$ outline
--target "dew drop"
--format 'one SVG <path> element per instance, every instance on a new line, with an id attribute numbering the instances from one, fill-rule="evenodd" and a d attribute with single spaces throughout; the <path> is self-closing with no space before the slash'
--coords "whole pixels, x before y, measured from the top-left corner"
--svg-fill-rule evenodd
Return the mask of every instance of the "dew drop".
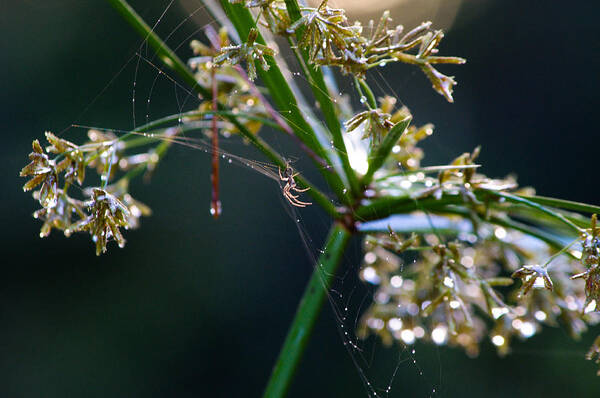
<path id="1" fill-rule="evenodd" d="M 220 200 L 216 200 L 218 201 L 211 201 L 210 213 L 215 219 L 219 217 L 220 216 L 222 212 L 222 208 Z"/>

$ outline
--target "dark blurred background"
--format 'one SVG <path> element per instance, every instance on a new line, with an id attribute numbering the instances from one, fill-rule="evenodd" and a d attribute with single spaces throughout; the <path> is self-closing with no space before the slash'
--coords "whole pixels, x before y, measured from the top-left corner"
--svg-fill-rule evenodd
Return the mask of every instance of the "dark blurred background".
<path id="1" fill-rule="evenodd" d="M 122 251 L 112 244 L 107 254 L 97 258 L 87 235 L 67 239 L 57 232 L 42 240 L 38 238 L 40 224 L 30 216 L 38 205 L 20 188 L 25 181 L 17 173 L 26 163 L 32 139 L 42 139 L 44 130 L 64 133 L 66 138 L 81 143 L 86 130 L 67 127 L 74 123 L 124 130 L 133 126 L 131 101 L 136 62 L 128 62 L 142 41 L 111 7 L 103 1 L 52 0 L 48 1 L 3 1 L 0 7 L 0 56 L 2 60 L 0 111 L 3 139 L 0 147 L 2 163 L 0 321 L 0 397 L 135 397 L 260 396 L 312 267 L 296 228 L 281 205 L 277 184 L 246 168 L 222 167 L 223 217 L 216 222 L 208 215 L 209 161 L 205 153 L 173 147 L 149 185 L 134 184 L 132 194 L 152 207 L 155 215 L 142 221 L 141 229 L 126 233 L 127 245 Z M 440 68 L 457 79 L 454 104 L 448 104 L 432 90 L 420 72 L 398 64 L 380 70 L 419 123 L 434 122 L 437 133 L 426 142 L 426 164 L 445 162 L 481 143 L 483 172 L 494 177 L 516 172 L 522 185 L 535 185 L 539 194 L 598 204 L 597 164 L 598 142 L 595 120 L 600 106 L 598 3 L 589 1 L 461 1 L 406 1 L 393 9 L 394 20 L 407 26 L 428 18 L 448 28 L 440 53 L 468 58 L 466 66 Z M 439 396 L 502 396 L 589 397 L 600 395 L 600 378 L 594 376 L 597 368 L 582 357 L 599 331 L 598 326 L 575 343 L 561 329 L 548 329 L 524 343 L 515 342 L 512 355 L 499 359 L 487 340 L 478 359 L 468 359 L 460 350 L 416 344 L 416 363 L 401 362 L 389 396 L 426 397 L 434 387 Z M 291 390 L 290 397 L 323 396 L 366 397 L 367 393 L 337 333 L 331 310 L 324 311 Z M 137 72 L 138 123 L 175 112 L 186 92 L 174 90 L 173 83 L 159 78 L 147 110 L 144 102 L 157 71 L 142 64 Z M 385 350 L 370 340 L 368 353 L 375 352 L 365 371 L 384 388 L 398 363 L 398 349 Z M 329 220 L 315 207 L 303 211 L 304 225 L 315 247 L 321 244 Z M 174 4 L 156 28 L 163 38 L 199 4 L 193 1 Z M 169 39 L 184 59 L 190 56 L 185 38 L 202 24 L 201 12 Z M 165 0 L 131 2 L 152 25 L 169 3 Z M 361 256 L 356 241 L 345 259 L 346 285 L 359 286 L 353 276 Z M 255 159 L 262 159 L 251 149 L 234 142 L 225 149 Z M 276 138 L 276 146 L 286 154 L 292 147 L 285 139 Z M 355 9 L 354 14 L 379 12 L 374 4 L 366 9 Z"/>

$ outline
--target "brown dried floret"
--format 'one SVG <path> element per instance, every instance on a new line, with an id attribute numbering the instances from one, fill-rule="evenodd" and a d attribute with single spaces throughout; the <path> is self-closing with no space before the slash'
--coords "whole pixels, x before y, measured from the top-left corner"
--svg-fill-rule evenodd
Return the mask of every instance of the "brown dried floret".
<path id="1" fill-rule="evenodd" d="M 119 229 L 121 227 L 129 228 L 129 223 L 130 213 L 127 207 L 113 195 L 102 189 L 98 188 L 93 188 L 92 198 L 89 204 L 90 210 L 90 215 L 68 228 L 65 233 L 69 234 L 73 232 L 84 231 L 88 231 L 92 235 L 92 239 L 96 244 L 96 255 L 106 252 L 106 247 L 107 243 L 111 238 L 115 239 L 120 247 L 125 246 L 125 241 Z"/>
<path id="2" fill-rule="evenodd" d="M 41 188 L 39 192 L 38 199 L 41 205 L 46 208 L 56 206 L 57 202 L 58 188 L 58 174 L 54 163 L 44 152 L 38 140 L 34 140 L 32 144 L 33 150 L 29 155 L 31 162 L 20 171 L 20 177 L 33 177 L 23 187 L 23 191 L 28 191 L 36 187 L 41 184 Z"/>

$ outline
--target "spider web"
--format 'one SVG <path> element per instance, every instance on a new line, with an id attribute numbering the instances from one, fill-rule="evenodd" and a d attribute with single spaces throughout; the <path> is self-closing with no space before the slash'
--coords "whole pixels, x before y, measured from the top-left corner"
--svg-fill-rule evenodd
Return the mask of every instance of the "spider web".
<path id="1" fill-rule="evenodd" d="M 335 341 L 331 340 L 331 330 L 318 329 L 312 345 L 336 345 L 345 349 L 347 355 L 342 360 L 346 363 L 337 364 L 346 378 L 355 377 L 364 387 L 360 393 L 350 387 L 357 384 L 348 381 L 346 387 L 338 385 L 337 390 L 347 388 L 350 392 L 345 395 L 381 397 L 403 395 L 407 386 L 414 389 L 412 396 L 436 396 L 444 387 L 442 348 L 421 346 L 418 341 L 414 344 L 397 343 L 387 349 L 373 336 L 364 341 L 357 338 L 355 332 L 360 315 L 373 297 L 373 289 L 358 279 L 361 257 L 361 247 L 355 242 L 346 254 L 342 270 L 328 292 L 329 319 L 322 322 L 340 336 Z M 166 102 L 177 114 L 194 109 L 199 103 L 197 95 L 184 86 L 173 73 L 162 65 L 144 40 L 116 75 L 101 92 L 99 96 L 116 80 L 129 80 L 131 88 L 131 126 L 123 126 L 121 130 L 105 126 L 100 129 L 123 132 L 168 114 L 163 107 Z M 258 156 L 242 144 L 239 139 L 221 140 L 223 148 L 220 152 L 225 168 L 231 163 L 278 182 L 276 188 L 265 188 L 272 198 L 270 203 L 278 203 L 294 225 L 307 259 L 293 262 L 304 264 L 303 273 L 320 267 L 318 259 L 325 228 L 330 220 L 311 208 L 301 209 L 291 206 L 279 193 L 282 187 L 273 165 L 255 160 Z M 160 36 L 178 53 L 186 53 L 188 44 L 192 38 L 200 38 L 207 23 L 217 27 L 217 23 L 202 3 L 190 12 L 184 14 L 176 1 L 172 0 L 165 5 L 160 15 L 151 24 L 153 30 L 167 32 Z M 320 358 L 319 352 L 328 350 L 311 347 L 301 366 L 299 379 L 320 378 L 315 372 L 324 372 L 313 359 Z M 402 83 L 392 86 L 385 74 L 385 70 L 377 70 L 370 78 L 380 92 L 393 94 L 402 102 Z M 276 149 L 290 157 L 300 158 L 288 141 L 272 132 L 265 132 L 266 136 L 274 141 Z M 61 133 L 70 134 L 70 130 L 86 129 L 85 116 L 93 109 L 94 99 L 76 119 L 78 123 Z M 184 145 L 208 153 L 211 144 L 202 137 L 195 137 Z M 292 164 L 295 170 L 308 170 L 308 162 L 300 159 Z M 208 217 L 208 195 L 205 208 L 199 205 L 199 222 Z M 309 83 L 300 73 L 294 72 L 300 85 L 305 92 Z M 340 94 L 352 93 L 352 88 L 341 79 Z M 245 202 L 224 202 L 224 212 L 228 212 L 228 206 L 245 207 Z M 283 60 L 296 67 L 293 55 L 284 53 Z M 276 351 L 283 342 L 282 338 L 271 342 Z M 272 297 L 274 312 L 277 307 L 277 297 Z M 420 355 L 421 348 L 427 352 L 423 360 Z M 318 110 L 314 105 L 309 108 L 315 115 Z M 406 80 L 417 73 L 411 70 Z M 209 185 L 209 180 L 194 183 Z M 285 311 L 292 313 L 293 309 L 285 307 Z M 256 177 L 247 177 L 254 182 Z M 223 192 L 223 201 L 228 199 Z M 207 155 L 205 165 L 209 165 Z M 154 211 L 161 212 L 157 206 Z M 277 281 L 284 284 L 291 282 Z"/>
<path id="2" fill-rule="evenodd" d="M 332 341 L 331 330 L 322 331 L 318 327 L 313 345 L 324 344 L 337 346 L 345 349 L 344 363 L 340 367 L 348 372 L 343 378 L 354 377 L 363 385 L 363 392 L 354 392 L 354 396 L 386 397 L 401 393 L 403 389 L 396 386 L 412 384 L 417 396 L 435 396 L 440 389 L 442 382 L 442 365 L 438 357 L 426 366 L 418 356 L 419 345 L 398 342 L 392 347 L 383 347 L 377 337 L 370 337 L 366 340 L 359 339 L 355 333 L 361 314 L 372 299 L 374 290 L 358 278 L 362 254 L 360 246 L 355 242 L 345 254 L 341 272 L 335 276 L 333 285 L 328 289 L 327 297 L 329 305 L 327 327 L 334 329 L 339 337 Z M 76 119 L 77 123 L 62 131 L 61 135 L 77 134 L 85 129 L 92 128 L 123 134 L 140 125 L 166 115 L 165 102 L 170 103 L 170 108 L 181 114 L 196 107 L 200 102 L 197 95 L 179 81 L 176 75 L 164 66 L 144 39 L 115 75 Z M 193 39 L 204 38 L 202 33 L 208 24 L 218 28 L 218 23 L 201 2 L 190 12 L 182 14 L 179 4 L 174 0 L 166 3 L 159 16 L 151 24 L 153 31 L 162 32 L 161 37 L 176 53 L 186 53 L 189 42 Z M 292 206 L 275 190 L 271 190 L 272 201 L 277 201 L 294 225 L 305 254 L 305 260 L 295 261 L 303 264 L 305 274 L 315 267 L 320 268 L 319 259 L 324 232 L 330 220 L 310 208 L 302 209 Z M 116 128 L 85 125 L 86 115 L 93 111 L 96 100 L 101 97 L 110 86 L 129 79 L 131 96 L 130 127 Z M 220 153 L 223 165 L 233 164 L 256 172 L 277 182 L 279 191 L 283 186 L 278 177 L 275 166 L 246 157 L 248 150 L 234 138 L 229 140 L 221 140 Z M 286 150 L 294 150 L 285 139 L 267 131 L 263 133 L 274 140 L 276 149 L 283 148 L 280 152 L 291 158 L 300 159 L 292 165 L 297 171 L 308 165 L 296 154 L 287 154 Z M 209 153 L 211 149 L 210 142 L 203 137 L 195 137 L 180 143 L 187 147 Z M 381 91 L 397 95 L 382 72 L 376 71 L 374 82 Z M 308 81 L 300 72 L 292 72 L 303 92 L 310 88 Z M 318 110 L 313 104 L 302 110 L 312 114 L 315 122 L 322 124 L 318 119 Z M 294 55 L 285 52 L 282 57 L 287 63 L 298 69 Z M 353 93 L 354 89 L 341 79 L 340 94 Z M 304 368 L 310 364 L 314 349 L 309 348 Z M 200 217 L 209 217 L 207 212 L 200 207 Z M 279 349 L 282 340 L 274 343 L 273 349 Z M 322 342 L 321 332 L 327 336 L 327 340 Z M 411 70 L 407 79 L 416 74 Z M 159 104 L 155 104 L 156 98 L 160 98 Z M 228 201 L 224 193 L 223 201 Z"/>

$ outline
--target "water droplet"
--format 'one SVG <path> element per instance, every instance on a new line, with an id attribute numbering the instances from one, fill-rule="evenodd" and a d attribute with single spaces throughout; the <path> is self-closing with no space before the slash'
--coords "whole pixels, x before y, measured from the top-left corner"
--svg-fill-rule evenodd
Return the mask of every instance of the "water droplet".
<path id="1" fill-rule="evenodd" d="M 221 203 L 218 199 L 217 201 L 211 201 L 210 213 L 215 219 L 219 217 L 220 216 L 222 212 L 222 208 Z"/>
<path id="2" fill-rule="evenodd" d="M 360 103 L 363 104 L 367 101 L 367 98 L 365 96 L 361 96 L 360 99 Z"/>

